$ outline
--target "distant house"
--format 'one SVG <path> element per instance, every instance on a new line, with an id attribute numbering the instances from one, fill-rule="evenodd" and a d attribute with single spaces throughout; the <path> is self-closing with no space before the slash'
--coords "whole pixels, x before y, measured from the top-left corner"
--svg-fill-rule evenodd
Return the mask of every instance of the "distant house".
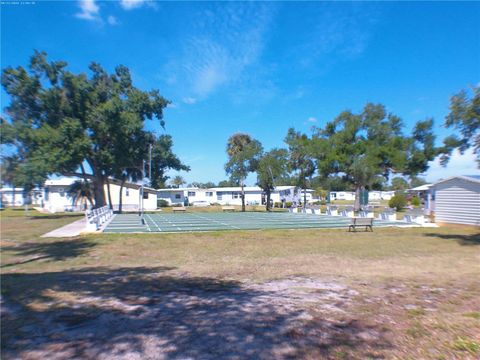
<path id="1" fill-rule="evenodd" d="M 368 191 L 368 197 L 369 201 L 389 200 L 395 195 L 395 191 Z M 355 192 L 341 191 L 330 191 L 330 201 L 338 200 L 355 201 Z"/>
<path id="2" fill-rule="evenodd" d="M 451 177 L 433 184 L 430 188 L 429 197 L 429 210 L 434 212 L 436 223 L 443 223 L 460 224 L 480 226 L 480 175 L 465 175 Z"/>
<path id="3" fill-rule="evenodd" d="M 37 205 L 41 205 L 43 196 L 43 189 L 36 188 L 31 191 L 27 193 L 24 192 L 24 188 L 18 187 L 13 188 L 11 187 L 4 187 L 0 189 L 1 200 L 1 204 L 3 207 L 7 207 L 22 206 L 26 204 Z"/>
<path id="4" fill-rule="evenodd" d="M 171 188 L 158 190 L 158 198 L 167 201 L 170 205 L 177 204 L 192 203 L 196 201 L 205 201 L 211 204 L 216 203 L 223 205 L 241 205 L 241 187 L 217 187 L 205 189 L 195 188 Z M 276 202 L 298 202 L 303 201 L 303 191 L 293 186 L 277 186 L 271 194 L 271 201 Z M 264 205 L 266 202 L 266 194 L 260 187 L 256 186 L 244 186 L 245 196 L 245 203 L 249 205 Z M 313 201 L 313 190 L 307 188 L 306 192 L 307 198 L 307 202 Z"/>
<path id="5" fill-rule="evenodd" d="M 44 186 L 44 195 L 43 208 L 50 212 L 77 211 L 81 211 L 90 207 L 90 203 L 85 199 L 75 199 L 68 194 L 69 187 L 76 181 L 81 179 L 73 177 L 62 177 L 64 178 L 47 180 Z M 122 190 L 122 209 L 125 211 L 138 211 L 140 207 L 140 185 L 131 183 L 125 183 Z M 153 210 L 157 208 L 157 193 L 155 189 L 145 187 L 144 191 L 143 206 L 145 210 Z M 120 181 L 114 179 L 110 179 L 110 192 L 112 201 L 113 209 L 118 211 L 120 200 Z M 107 203 L 108 205 L 108 193 L 107 184 L 104 188 Z"/>

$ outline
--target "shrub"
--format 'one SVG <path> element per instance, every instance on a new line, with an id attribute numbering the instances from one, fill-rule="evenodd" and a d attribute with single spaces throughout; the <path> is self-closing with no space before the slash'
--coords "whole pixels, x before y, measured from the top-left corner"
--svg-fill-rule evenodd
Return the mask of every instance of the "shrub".
<path id="1" fill-rule="evenodd" d="M 406 205 L 407 203 L 407 201 L 404 195 L 402 194 L 396 194 L 396 195 L 392 197 L 389 201 L 389 206 L 390 208 L 394 208 L 398 211 L 402 210 Z"/>
<path id="2" fill-rule="evenodd" d="M 419 197 L 417 196 L 413 196 L 411 200 L 411 204 L 416 207 L 420 206 L 421 203 Z"/>
<path id="3" fill-rule="evenodd" d="M 286 202 L 285 205 L 286 208 L 290 208 L 292 206 L 292 202 Z"/>
<path id="4" fill-rule="evenodd" d="M 165 207 L 169 207 L 169 205 L 168 201 L 167 201 L 163 199 L 159 199 L 158 201 L 157 199 L 157 207 L 160 208 Z"/>

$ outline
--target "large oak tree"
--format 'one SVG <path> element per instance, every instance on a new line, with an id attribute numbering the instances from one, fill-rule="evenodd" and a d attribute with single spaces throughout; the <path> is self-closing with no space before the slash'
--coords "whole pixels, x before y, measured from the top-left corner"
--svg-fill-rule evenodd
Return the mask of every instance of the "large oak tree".
<path id="1" fill-rule="evenodd" d="M 16 171 L 27 175 L 24 177 L 39 184 L 51 174 L 76 173 L 80 168 L 83 176 L 91 172 L 96 208 L 105 205 L 104 185 L 108 183 L 109 177 L 121 174 L 127 169 L 138 168 L 141 164 L 140 160 L 148 157 L 149 146 L 157 141 L 154 135 L 143 128 L 147 118 L 156 121 L 163 127 L 163 111 L 170 101 L 162 97 L 158 90 L 142 91 L 134 86 L 128 68 L 120 64 L 111 75 L 97 63 L 92 63 L 89 67 L 89 74 L 83 73 L 76 74 L 67 70 L 67 63 L 62 61 L 47 61 L 47 55 L 42 52 L 34 52 L 27 69 L 21 66 L 15 68 L 8 67 L 2 71 L 2 84 L 6 92 L 10 97 L 10 103 L 5 109 L 8 121 L 2 121 L 2 132 L 9 135 L 1 140 L 17 149 L 15 154 L 20 160 Z M 155 178 L 161 177 L 163 173 L 159 168 Z"/>
<path id="2" fill-rule="evenodd" d="M 437 154 L 437 150 L 434 145 L 435 137 L 432 130 L 433 120 L 429 119 L 417 122 L 409 135 L 403 133 L 404 125 L 401 119 L 393 114 L 387 113 L 383 105 L 368 103 L 361 113 L 355 114 L 350 111 L 345 111 L 332 121 L 327 123 L 323 128 L 317 128 L 312 138 L 312 148 L 319 174 L 326 177 L 331 174 L 341 174 L 355 189 L 356 193 L 355 210 L 360 209 L 360 191 L 374 184 L 388 179 L 391 174 L 402 174 L 410 177 L 428 170 L 428 162 L 433 160 Z"/>

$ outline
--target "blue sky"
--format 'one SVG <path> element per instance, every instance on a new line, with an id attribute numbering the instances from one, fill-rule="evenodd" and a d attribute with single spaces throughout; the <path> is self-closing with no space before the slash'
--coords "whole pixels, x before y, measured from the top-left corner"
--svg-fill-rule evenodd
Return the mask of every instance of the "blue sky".
<path id="1" fill-rule="evenodd" d="M 46 51 L 51 59 L 68 61 L 71 71 L 84 72 L 91 61 L 97 61 L 110 70 L 120 63 L 131 69 L 135 85 L 145 90 L 156 88 L 174 104 L 165 111 L 166 130 L 174 139 L 174 150 L 193 170 L 181 174 L 188 181 L 217 181 L 227 178 L 222 167 L 226 161 L 225 148 L 227 139 L 233 132 L 246 132 L 261 141 L 265 149 L 284 146 L 283 141 L 289 126 L 308 133 L 312 126 L 321 126 L 346 108 L 358 112 L 367 101 L 381 103 L 403 119 L 409 130 L 415 121 L 434 117 L 439 141 L 451 132 L 442 127 L 451 95 L 480 81 L 480 2 L 474 2 L 206 2 L 151 2 L 131 1 L 89 1 L 69 2 L 39 1 L 20 4 L 6 1 L 1 8 L 1 67 L 26 65 L 34 49 Z M 456 174 L 478 174 L 472 153 L 462 156 L 456 155 L 445 170 L 434 161 L 426 176 L 430 181 Z M 147 127 L 159 133 L 163 131 L 152 122 Z M 2 89 L 2 108 L 9 102 Z M 250 185 L 256 180 L 249 177 Z"/>

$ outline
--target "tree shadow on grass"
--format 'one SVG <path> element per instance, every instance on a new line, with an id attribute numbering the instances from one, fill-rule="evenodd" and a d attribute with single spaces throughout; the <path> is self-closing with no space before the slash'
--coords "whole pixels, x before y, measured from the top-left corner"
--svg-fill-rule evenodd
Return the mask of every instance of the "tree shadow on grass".
<path id="1" fill-rule="evenodd" d="M 268 292 L 257 290 L 235 281 L 201 277 L 186 277 L 167 267 L 106 268 L 98 267 L 58 272 L 2 275 L 3 306 L 2 317 L 2 358 L 100 358 L 231 359 L 235 358 L 282 359 L 304 357 L 312 353 L 327 359 L 340 347 L 359 354 L 374 349 L 379 351 L 390 346 L 381 332 L 372 341 L 359 335 L 373 329 L 362 324 L 340 323 L 317 316 L 306 321 L 304 311 L 277 303 Z"/>
<path id="2" fill-rule="evenodd" d="M 84 215 L 80 213 L 72 213 L 70 214 L 63 214 L 51 215 L 37 214 L 28 218 L 31 220 L 37 220 L 52 219 L 75 218 L 79 218 L 79 219 Z"/>
<path id="3" fill-rule="evenodd" d="M 465 235 L 457 234 L 446 234 L 432 233 L 428 233 L 424 236 L 434 237 L 449 240 L 456 240 L 460 245 L 469 246 L 476 245 L 480 245 L 480 233 L 474 234 Z"/>
<path id="4" fill-rule="evenodd" d="M 25 243 L 15 246 L 6 246 L 2 247 L 2 251 L 11 251 L 15 253 L 15 255 L 21 258 L 22 260 L 1 265 L 0 268 L 5 268 L 28 263 L 41 260 L 57 261 L 61 261 L 81 256 L 89 252 L 89 250 L 95 246 L 94 242 L 79 238 L 75 240 L 66 240 L 41 243 Z"/>

